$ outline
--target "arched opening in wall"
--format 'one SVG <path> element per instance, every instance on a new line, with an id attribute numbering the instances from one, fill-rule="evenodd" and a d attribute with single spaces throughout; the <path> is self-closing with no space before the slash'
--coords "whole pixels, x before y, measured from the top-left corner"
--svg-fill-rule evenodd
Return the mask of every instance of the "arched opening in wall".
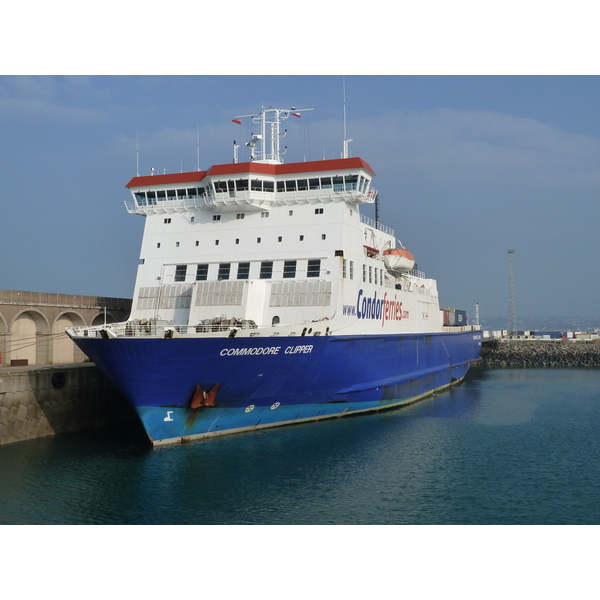
<path id="1" fill-rule="evenodd" d="M 83 362 L 87 356 L 75 345 L 65 332 L 66 328 L 74 326 L 84 326 L 85 323 L 82 317 L 75 313 L 65 313 L 58 316 L 53 325 L 52 332 L 52 360 L 53 364 L 63 364 L 79 362 Z"/>
<path id="2" fill-rule="evenodd" d="M 111 312 L 107 311 L 106 314 L 102 312 L 95 317 L 92 322 L 92 326 L 102 325 L 106 322 L 108 324 L 118 322 L 114 316 Z"/>
<path id="3" fill-rule="evenodd" d="M 7 358 L 6 348 L 7 336 L 7 331 L 8 329 L 4 318 L 0 313 L 0 366 L 5 366 Z"/>
<path id="4" fill-rule="evenodd" d="M 280 317 L 278 316 L 273 316 L 272 321 L 272 326 L 275 326 L 280 324 Z"/>
<path id="5" fill-rule="evenodd" d="M 25 311 L 16 316 L 12 324 L 11 333 L 9 340 L 10 360 L 26 360 L 28 365 L 45 364 L 49 361 L 49 329 L 48 324 L 43 315 L 35 311 Z"/>

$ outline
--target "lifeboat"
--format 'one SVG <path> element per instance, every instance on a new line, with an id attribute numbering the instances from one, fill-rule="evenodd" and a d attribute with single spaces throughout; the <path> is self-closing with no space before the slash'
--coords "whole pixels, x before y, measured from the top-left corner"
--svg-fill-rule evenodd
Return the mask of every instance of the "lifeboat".
<path id="1" fill-rule="evenodd" d="M 397 248 L 393 249 L 388 249 L 383 251 L 383 257 L 385 266 L 388 271 L 394 274 L 400 274 L 408 272 L 414 268 L 415 261 L 413 255 L 408 250 L 401 248 Z"/>

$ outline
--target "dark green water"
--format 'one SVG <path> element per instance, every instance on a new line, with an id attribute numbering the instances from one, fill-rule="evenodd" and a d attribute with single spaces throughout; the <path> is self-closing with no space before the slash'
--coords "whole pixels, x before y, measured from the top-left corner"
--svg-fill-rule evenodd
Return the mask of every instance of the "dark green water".
<path id="1" fill-rule="evenodd" d="M 600 524 L 600 369 L 474 370 L 463 384 L 411 407 L 372 415 L 249 433 L 154 450 L 145 450 L 143 432 L 129 426 L 61 436 L 0 447 L 0 524 Z"/>

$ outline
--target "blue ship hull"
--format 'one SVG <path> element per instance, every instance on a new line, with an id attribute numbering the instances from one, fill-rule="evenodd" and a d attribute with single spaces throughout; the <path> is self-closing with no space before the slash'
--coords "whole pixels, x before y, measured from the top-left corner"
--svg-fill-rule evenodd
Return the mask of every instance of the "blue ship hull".
<path id="1" fill-rule="evenodd" d="M 481 346 L 481 330 L 450 333 L 304 337 L 229 338 L 79 338 L 74 341 L 116 385 L 135 407 L 153 445 L 181 442 L 197 438 L 383 409 L 410 403 L 461 380 L 472 363 L 478 359 Z"/>

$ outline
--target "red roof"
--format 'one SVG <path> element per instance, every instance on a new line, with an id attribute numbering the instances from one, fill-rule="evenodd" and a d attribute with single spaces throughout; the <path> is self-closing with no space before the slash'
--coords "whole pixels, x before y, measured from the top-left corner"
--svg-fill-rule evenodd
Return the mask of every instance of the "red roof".
<path id="1" fill-rule="evenodd" d="M 374 176 L 374 172 L 370 165 L 360 158 L 337 159 L 283 164 L 270 164 L 254 162 L 234 163 L 212 166 L 206 171 L 200 171 L 149 176 L 133 177 L 125 187 L 155 186 L 161 184 L 196 183 L 201 181 L 208 176 L 236 175 L 247 173 L 259 173 L 273 176 L 278 175 L 297 174 L 304 173 L 308 174 L 321 172 L 364 168 Z"/>

